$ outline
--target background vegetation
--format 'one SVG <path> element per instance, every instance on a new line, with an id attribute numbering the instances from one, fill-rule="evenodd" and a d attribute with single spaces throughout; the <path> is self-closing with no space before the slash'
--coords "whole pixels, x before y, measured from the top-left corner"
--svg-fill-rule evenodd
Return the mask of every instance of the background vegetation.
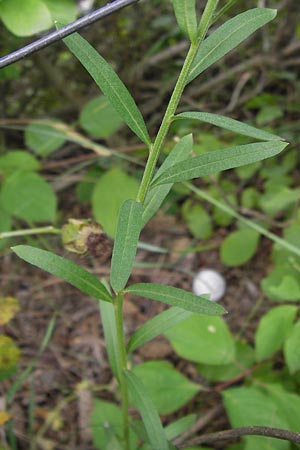
<path id="1" fill-rule="evenodd" d="M 300 367 L 298 305 L 300 299 L 299 256 L 299 106 L 299 6 L 297 0 L 256 2 L 248 0 L 230 10 L 228 16 L 256 5 L 278 8 L 278 18 L 204 74 L 200 83 L 190 85 L 183 97 L 179 110 L 195 109 L 222 113 L 283 136 L 292 144 L 280 157 L 203 179 L 192 191 L 178 184 L 164 203 L 162 212 L 148 224 L 142 236 L 133 280 L 168 283 L 191 290 L 193 276 L 200 268 L 209 267 L 221 271 L 227 282 L 227 291 L 222 303 L 229 312 L 226 319 L 194 317 L 170 330 L 167 335 L 139 348 L 133 357 L 136 373 L 144 378 L 166 425 L 186 415 L 181 431 L 188 430 L 184 440 L 177 439 L 177 445 L 189 443 L 199 433 L 252 424 L 270 425 L 297 431 L 299 427 L 299 371 Z M 103 346 L 103 331 L 98 326 L 98 306 L 65 284 L 23 265 L 12 256 L 8 245 L 27 242 L 67 255 L 97 274 L 104 277 L 108 274 L 111 244 L 109 238 L 104 244 L 97 239 L 80 248 L 73 235 L 65 234 L 64 245 L 55 232 L 71 219 L 93 219 L 101 224 L 109 237 L 113 240 L 118 209 L 123 200 L 136 193 L 147 151 L 138 143 L 63 44 L 59 43 L 1 71 L 0 140 L 0 232 L 52 225 L 54 234 L 37 234 L 1 240 L 1 315 L 0 360 L 3 421 L 8 423 L 8 438 L 11 449 L 106 448 L 104 431 L 99 429 L 99 422 L 109 419 L 117 429 L 119 425 L 119 411 L 112 403 L 117 395 Z M 178 28 L 169 1 L 147 0 L 90 26 L 83 34 L 113 65 L 136 99 L 153 134 L 158 127 L 188 44 Z M 169 145 L 164 150 L 165 156 L 178 138 L 193 130 L 196 154 L 247 142 L 245 138 L 188 121 L 173 123 Z M 138 303 L 132 298 L 126 304 L 126 321 L 128 334 L 162 309 L 145 300 Z M 249 436 L 239 444 L 216 443 L 214 448 L 243 449 L 292 448 L 288 442 Z M 0 13 L 7 28 L 1 27 L 2 54 L 22 46 L 34 37 L 17 37 L 8 30 L 18 32 L 4 19 L 2 0 Z M 173 385 L 180 386 L 178 397 L 167 390 Z M 8 445 L 3 436 L 3 449 Z"/>

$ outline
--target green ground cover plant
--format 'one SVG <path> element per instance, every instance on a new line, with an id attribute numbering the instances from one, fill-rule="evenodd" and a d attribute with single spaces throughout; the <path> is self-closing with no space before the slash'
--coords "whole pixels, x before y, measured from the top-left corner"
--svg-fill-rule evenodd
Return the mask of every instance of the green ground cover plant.
<path id="1" fill-rule="evenodd" d="M 299 244 L 296 221 L 286 228 L 282 239 L 270 232 L 265 221 L 259 223 L 245 219 L 236 212 L 235 204 L 250 209 L 259 203 L 261 210 L 275 218 L 278 212 L 292 213 L 291 206 L 299 195 L 299 190 L 291 186 L 289 176 L 295 156 L 286 154 L 279 170 L 273 162 L 260 168 L 260 161 L 276 155 L 285 149 L 287 142 L 271 130 L 265 131 L 225 116 L 197 111 L 175 113 L 186 86 L 258 29 L 276 17 L 276 11 L 265 8 L 256 8 L 242 13 L 221 25 L 208 35 L 208 31 L 229 6 L 217 10 L 218 0 L 208 0 L 199 20 L 193 0 L 173 0 L 174 11 L 180 28 L 190 42 L 189 49 L 158 132 L 154 139 L 150 137 L 142 115 L 129 91 L 109 64 L 87 41 L 77 34 L 65 38 L 64 42 L 87 70 L 104 95 L 89 102 L 82 111 L 79 119 L 81 127 L 93 137 L 105 137 L 116 131 L 123 121 L 148 149 L 148 159 L 139 184 L 117 167 L 102 175 L 92 194 L 94 214 L 114 243 L 109 281 L 100 280 L 77 264 L 51 252 L 24 245 L 14 246 L 13 250 L 20 258 L 68 282 L 99 302 L 110 366 L 119 386 L 118 404 L 96 399 L 91 420 L 94 444 L 100 450 L 114 450 L 198 448 L 201 443 L 210 443 L 209 437 L 205 436 L 187 444 L 179 441 L 182 434 L 194 425 L 197 416 L 191 414 L 163 427 L 160 416 L 176 412 L 203 388 L 199 383 L 191 382 L 166 361 L 151 361 L 132 367 L 131 352 L 160 334 L 165 335 L 178 355 L 194 363 L 200 375 L 209 381 L 222 384 L 229 380 L 248 377 L 248 384 L 223 390 L 223 401 L 232 427 L 265 426 L 297 432 L 299 428 L 299 384 L 297 372 L 300 368 L 298 341 L 300 332 L 297 307 L 293 305 L 278 305 L 263 316 L 256 331 L 254 348 L 241 339 L 233 336 L 222 316 L 225 312 L 224 307 L 210 301 L 207 295 L 199 296 L 175 287 L 151 283 L 128 284 L 134 263 L 141 230 L 157 211 L 175 183 L 182 183 L 198 196 L 213 204 L 213 221 L 201 204 L 187 199 L 181 209 L 191 232 L 198 238 L 207 239 L 216 225 L 229 225 L 234 217 L 242 226 L 224 240 L 220 250 L 220 257 L 224 264 L 233 267 L 245 264 L 256 253 L 261 233 L 275 241 L 272 256 L 275 268 L 262 282 L 262 289 L 274 300 L 299 300 L 298 272 Z M 6 215 L 6 228 L 13 217 L 36 223 L 53 220 L 56 210 L 56 197 L 38 172 L 39 161 L 25 152 L 16 151 L 1 157 L 0 164 L 2 183 L 0 205 Z M 193 147 L 193 135 L 187 132 L 175 145 L 158 169 L 157 165 L 171 127 L 187 121 L 206 123 L 244 136 L 229 146 L 222 144 L 211 152 L 198 152 Z M 62 123 L 28 125 L 25 134 L 26 144 L 38 155 L 45 156 L 56 150 L 69 138 L 93 148 L 92 141 L 75 133 Z M 259 197 L 254 187 L 248 186 L 240 198 L 231 197 L 229 207 L 209 183 L 206 191 L 198 188 L 188 180 L 217 176 L 224 192 L 231 192 L 232 185 L 219 173 L 228 169 L 235 169 L 236 176 L 247 180 L 256 170 L 265 181 L 265 194 Z M 171 307 L 141 326 L 126 342 L 124 331 L 123 305 L 128 294 L 164 303 Z M 259 436 L 247 436 L 244 441 L 230 449 L 288 449 L 292 446 L 288 441 L 298 442 L 296 434 L 282 434 L 283 440 L 273 439 L 279 436 L 274 430 L 271 439 Z M 112 206 L 111 215 L 103 214 L 103 194 L 106 188 L 109 203 L 109 192 L 115 190 L 122 193 Z M 28 187 L 23 196 L 31 198 L 30 189 L 40 193 L 35 205 L 14 201 L 24 183 Z M 288 368 L 283 368 L 274 375 L 271 371 L 272 357 L 280 351 Z M 264 111 L 258 122 L 265 124 L 275 111 Z M 134 404 L 142 420 L 135 419 L 128 411 Z M 103 114 L 104 128 L 97 130 L 98 113 Z M 244 434 L 267 434 L 266 430 L 252 430 L 247 429 Z M 107 155 L 110 151 L 98 145 L 97 151 Z M 47 204 L 46 211 L 39 206 Z"/>

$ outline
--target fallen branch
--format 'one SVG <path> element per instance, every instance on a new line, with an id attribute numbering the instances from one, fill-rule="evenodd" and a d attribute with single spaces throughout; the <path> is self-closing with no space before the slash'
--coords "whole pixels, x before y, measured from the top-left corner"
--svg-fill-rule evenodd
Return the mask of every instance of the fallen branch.
<path id="1" fill-rule="evenodd" d="M 185 448 L 188 446 L 192 446 L 202 444 L 210 443 L 222 440 L 232 439 L 236 439 L 242 436 L 247 435 L 253 435 L 276 438 L 289 441 L 296 444 L 300 444 L 300 432 L 294 432 L 283 429 L 276 428 L 272 427 L 258 426 L 251 426 L 247 427 L 244 427 L 221 431 L 202 435 L 187 442 L 185 442 L 184 446 L 180 446 L 179 448 Z"/>

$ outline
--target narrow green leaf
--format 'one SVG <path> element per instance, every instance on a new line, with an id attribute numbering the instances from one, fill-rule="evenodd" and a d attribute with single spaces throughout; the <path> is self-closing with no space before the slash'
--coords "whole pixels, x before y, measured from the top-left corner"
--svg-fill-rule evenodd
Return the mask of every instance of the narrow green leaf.
<path id="1" fill-rule="evenodd" d="M 251 163 L 271 157 L 281 152 L 288 144 L 284 142 L 274 141 L 265 142 L 242 145 L 206 153 L 174 165 L 173 167 L 167 170 L 153 182 L 153 186 L 163 184 L 179 182 L 212 174 L 225 170 Z"/>
<path id="2" fill-rule="evenodd" d="M 141 229 L 141 224 L 143 208 L 142 204 L 132 200 L 126 200 L 121 207 L 117 227 L 116 238 L 113 251 L 111 266 L 110 279 L 111 285 L 116 292 L 118 292 L 124 288 L 130 276 L 136 253 L 138 240 Z"/>
<path id="3" fill-rule="evenodd" d="M 168 440 L 172 440 L 184 433 L 184 432 L 192 427 L 195 423 L 197 418 L 196 414 L 190 414 L 188 415 L 183 417 L 169 424 L 165 427 L 165 432 Z"/>
<path id="4" fill-rule="evenodd" d="M 278 136 L 273 134 L 266 131 L 261 130 L 254 127 L 231 118 L 215 114 L 203 112 L 185 112 L 175 116 L 173 120 L 182 119 L 192 119 L 200 121 L 214 125 L 246 136 L 253 137 L 258 140 L 268 141 L 271 140 L 284 140 Z"/>
<path id="5" fill-rule="evenodd" d="M 163 201 L 166 197 L 171 189 L 173 184 L 171 182 L 170 184 L 162 186 L 155 187 L 148 192 L 144 203 L 144 207 L 142 221 L 142 226 L 144 226 L 153 216 L 159 208 Z M 184 160 L 188 157 L 193 145 L 193 138 L 191 134 L 185 136 L 176 144 L 159 169 L 155 175 L 154 180 L 161 175 L 164 171 L 172 166 L 177 163 Z"/>
<path id="6" fill-rule="evenodd" d="M 100 300 L 99 303 L 101 318 L 104 334 L 106 347 L 109 361 L 111 367 L 114 375 L 120 381 L 121 369 L 119 361 L 121 360 L 120 356 L 120 352 L 118 342 L 116 326 L 115 313 L 115 309 L 112 303 L 105 302 Z"/>
<path id="7" fill-rule="evenodd" d="M 152 401 L 145 387 L 140 379 L 136 375 L 131 372 L 126 370 L 125 372 L 125 376 L 128 388 L 133 400 L 141 415 L 148 435 L 149 440 L 153 448 L 157 450 L 169 450 L 169 446 L 158 414 Z"/>
<path id="8" fill-rule="evenodd" d="M 173 4 L 177 22 L 181 30 L 190 38 L 191 42 L 195 42 L 197 35 L 197 20 L 195 4 L 195 0 L 173 0 Z"/>
<path id="9" fill-rule="evenodd" d="M 216 303 L 210 301 L 205 297 L 196 295 L 178 288 L 152 283 L 139 283 L 128 287 L 125 292 L 159 301 L 193 312 L 201 314 L 214 315 L 220 315 L 226 312 L 222 306 Z"/>
<path id="10" fill-rule="evenodd" d="M 265 8 L 254 8 L 238 15 L 221 26 L 206 39 L 201 46 L 196 56 L 188 79 L 188 83 L 198 76 L 202 72 L 237 46 L 254 32 L 261 27 L 276 17 L 276 10 Z"/>
<path id="11" fill-rule="evenodd" d="M 147 342 L 148 342 L 177 324 L 191 316 L 194 313 L 175 307 L 171 307 L 149 320 L 143 325 L 134 332 L 129 341 L 127 345 L 127 349 L 128 353 L 133 351 Z"/>
<path id="12" fill-rule="evenodd" d="M 150 145 L 151 141 L 147 129 L 140 111 L 131 95 L 121 80 L 112 68 L 100 54 L 83 38 L 79 34 L 75 33 L 63 40 L 70 50 L 86 69 L 104 94 L 110 101 L 116 110 L 131 129 L 146 145 Z"/>
<path id="13" fill-rule="evenodd" d="M 25 245 L 20 245 L 12 248 L 12 250 L 21 258 L 27 262 L 56 276 L 66 281 L 86 294 L 101 300 L 109 302 L 112 302 L 112 298 L 102 283 L 95 277 L 84 269 L 73 262 L 47 251 Z"/>

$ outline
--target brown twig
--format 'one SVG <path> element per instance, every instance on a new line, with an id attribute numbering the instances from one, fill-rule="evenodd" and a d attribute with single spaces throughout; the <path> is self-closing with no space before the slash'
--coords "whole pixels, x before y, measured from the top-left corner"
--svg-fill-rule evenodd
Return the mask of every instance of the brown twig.
<path id="1" fill-rule="evenodd" d="M 174 445 L 179 446 L 184 443 L 185 443 L 188 438 L 198 432 L 202 429 L 209 423 L 214 420 L 217 416 L 219 416 L 222 410 L 222 406 L 218 405 L 209 410 L 206 414 L 200 416 L 197 421 L 193 424 L 191 428 L 190 428 L 181 435 L 174 440 Z M 186 447 L 186 445 L 183 446 Z"/>
<path id="2" fill-rule="evenodd" d="M 210 443 L 222 440 L 232 439 L 236 439 L 242 436 L 247 435 L 252 435 L 268 437 L 280 439 L 292 442 L 296 444 L 300 444 L 300 432 L 294 432 L 287 430 L 272 427 L 258 426 L 249 426 L 247 427 L 243 427 L 206 434 L 203 435 L 184 443 L 184 446 L 179 445 L 179 448 L 184 448 L 188 446 L 198 445 L 206 443 Z"/>

